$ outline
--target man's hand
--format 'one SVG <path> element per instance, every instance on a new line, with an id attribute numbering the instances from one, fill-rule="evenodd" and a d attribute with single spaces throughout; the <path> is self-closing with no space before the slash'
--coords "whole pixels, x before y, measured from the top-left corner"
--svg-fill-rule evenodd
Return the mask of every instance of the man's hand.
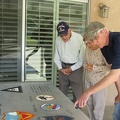
<path id="1" fill-rule="evenodd" d="M 68 75 L 72 72 L 71 68 L 69 67 L 70 68 L 66 68 L 65 71 Z"/>
<path id="2" fill-rule="evenodd" d="M 63 73 L 63 74 L 68 75 L 72 72 L 71 68 L 67 68 L 63 69 L 63 68 L 59 70 Z"/>
<path id="3" fill-rule="evenodd" d="M 61 72 L 66 75 L 70 75 L 66 72 L 66 69 L 62 69 L 64 68 L 60 69 Z"/>
<path id="4" fill-rule="evenodd" d="M 89 95 L 87 91 L 83 93 L 78 99 L 75 103 L 74 105 L 74 109 L 76 107 L 80 107 L 81 108 L 85 107 L 90 95 Z"/>

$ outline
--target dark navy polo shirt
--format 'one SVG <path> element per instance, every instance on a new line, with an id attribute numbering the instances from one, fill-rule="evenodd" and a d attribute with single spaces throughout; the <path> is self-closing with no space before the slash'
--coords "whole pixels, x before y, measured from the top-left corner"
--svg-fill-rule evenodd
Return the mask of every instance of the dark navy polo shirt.
<path id="1" fill-rule="evenodd" d="M 112 65 L 111 69 L 120 69 L 120 32 L 110 32 L 109 37 L 109 45 L 102 48 L 101 47 L 101 51 L 103 55 L 108 63 L 108 64 L 112 64 Z"/>

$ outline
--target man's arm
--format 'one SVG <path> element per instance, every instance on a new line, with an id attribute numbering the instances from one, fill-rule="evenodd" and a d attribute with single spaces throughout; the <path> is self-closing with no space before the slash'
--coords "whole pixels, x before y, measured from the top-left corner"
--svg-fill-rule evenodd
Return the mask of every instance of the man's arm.
<path id="1" fill-rule="evenodd" d="M 56 45 L 54 57 L 54 61 L 57 66 L 59 70 L 62 69 L 62 66 L 60 57 L 58 49 L 59 46 L 57 38 L 56 40 Z"/>
<path id="2" fill-rule="evenodd" d="M 85 106 L 87 101 L 89 98 L 89 96 L 99 91 L 100 90 L 101 90 L 107 87 L 113 83 L 117 81 L 120 75 L 120 69 L 113 69 L 115 70 L 111 70 L 109 74 L 106 76 L 100 81 L 85 91 L 78 99 L 75 103 L 74 106 L 75 108 L 78 104 L 79 107 L 84 107 Z"/>

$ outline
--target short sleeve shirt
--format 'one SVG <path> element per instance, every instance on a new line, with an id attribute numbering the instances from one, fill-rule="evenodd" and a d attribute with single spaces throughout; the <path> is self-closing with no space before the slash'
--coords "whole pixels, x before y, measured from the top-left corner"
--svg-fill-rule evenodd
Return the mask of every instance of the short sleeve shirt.
<path id="1" fill-rule="evenodd" d="M 108 63 L 108 64 L 112 64 L 112 65 L 111 69 L 120 69 L 120 32 L 110 32 L 109 37 L 109 45 L 102 48 L 101 47 L 101 51 L 103 55 Z"/>

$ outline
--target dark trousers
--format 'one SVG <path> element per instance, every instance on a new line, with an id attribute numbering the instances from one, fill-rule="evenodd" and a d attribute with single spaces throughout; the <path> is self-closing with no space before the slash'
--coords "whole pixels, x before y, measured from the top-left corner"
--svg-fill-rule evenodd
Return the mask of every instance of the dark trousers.
<path id="1" fill-rule="evenodd" d="M 67 96 L 69 88 L 69 86 L 71 86 L 73 93 L 73 102 L 75 102 L 82 93 L 83 91 L 83 79 L 82 81 L 83 76 L 82 78 L 83 72 L 83 67 L 80 68 L 72 72 L 70 73 L 72 74 L 66 75 L 65 75 L 61 72 L 59 70 L 59 84 L 60 82 L 59 89 Z M 72 65 L 67 65 L 63 63 L 62 65 L 64 69 L 65 68 L 69 67 Z"/>

